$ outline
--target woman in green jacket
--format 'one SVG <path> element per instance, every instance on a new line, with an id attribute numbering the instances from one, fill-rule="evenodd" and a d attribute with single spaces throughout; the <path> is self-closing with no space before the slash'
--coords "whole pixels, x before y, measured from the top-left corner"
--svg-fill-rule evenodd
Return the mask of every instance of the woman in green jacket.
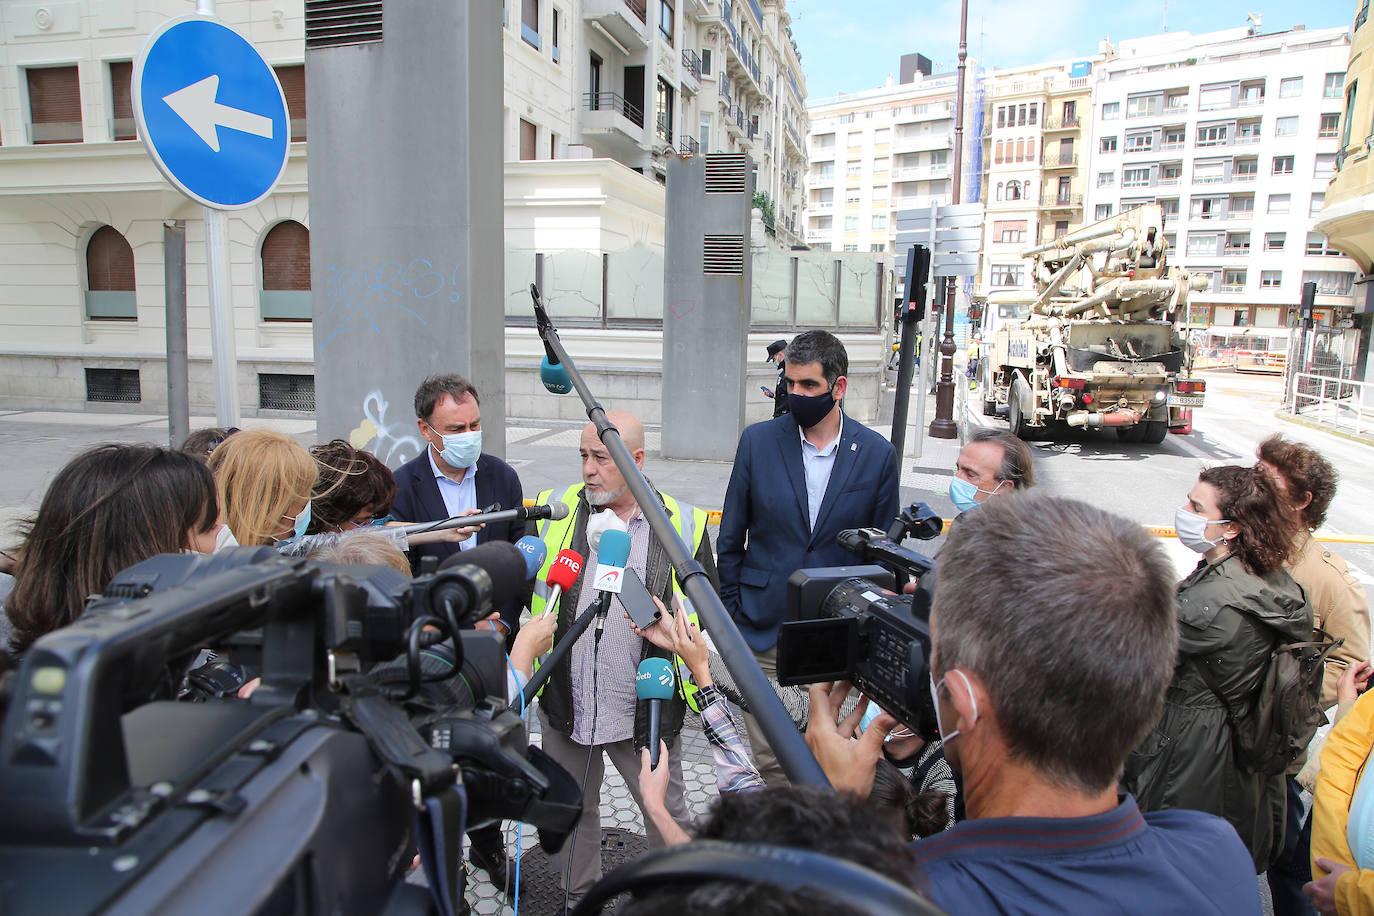
<path id="1" fill-rule="evenodd" d="M 1175 515 L 1179 540 L 1203 556 L 1196 569 L 1178 585 L 1179 646 L 1177 663 L 1161 719 L 1128 759 L 1123 783 L 1144 811 L 1177 808 L 1205 811 L 1228 819 L 1251 851 L 1257 873 L 1264 871 L 1282 848 L 1286 797 L 1283 774 L 1252 773 L 1237 764 L 1228 714 L 1240 718 L 1255 705 L 1270 655 L 1280 643 L 1309 639 L 1314 617 L 1303 591 L 1282 568 L 1295 539 L 1294 525 L 1267 475 L 1257 467 L 1223 466 L 1204 470 Z"/>

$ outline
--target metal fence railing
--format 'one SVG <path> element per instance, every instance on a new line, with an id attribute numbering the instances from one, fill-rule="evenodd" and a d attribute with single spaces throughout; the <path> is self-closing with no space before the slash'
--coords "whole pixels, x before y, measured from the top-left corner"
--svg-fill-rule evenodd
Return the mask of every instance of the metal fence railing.
<path id="1" fill-rule="evenodd" d="M 1296 416 L 1301 416 L 1325 424 L 1348 429 L 1359 435 L 1374 430 L 1374 384 L 1310 373 L 1296 373 L 1289 397 L 1289 411 Z"/>

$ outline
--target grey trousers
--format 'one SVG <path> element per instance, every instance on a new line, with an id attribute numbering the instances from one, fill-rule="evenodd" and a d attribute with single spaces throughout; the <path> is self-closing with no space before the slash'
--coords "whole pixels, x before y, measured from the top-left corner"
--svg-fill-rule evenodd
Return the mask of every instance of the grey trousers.
<path id="1" fill-rule="evenodd" d="M 601 876 L 601 833 L 600 810 L 601 789 L 604 777 L 604 756 L 609 758 L 621 775 L 640 809 L 650 847 L 664 846 L 662 836 L 643 810 L 643 801 L 638 782 L 642 759 L 632 739 L 590 747 L 576 743 L 553 728 L 540 708 L 542 749 L 580 781 L 584 772 L 588 773 L 583 795 L 583 811 L 576 833 L 552 859 L 559 871 L 560 887 L 567 870 L 568 856 L 571 850 L 572 862 L 569 897 L 570 904 L 580 899 Z M 682 772 L 682 746 L 680 736 L 669 752 L 667 763 L 671 770 L 665 807 L 675 821 L 685 829 L 689 824 Z M 589 751 L 592 760 L 588 769 Z"/>
<path id="2" fill-rule="evenodd" d="M 784 772 L 755 717 L 746 711 L 744 719 L 755 766 L 768 786 L 785 786 L 790 784 Z M 754 657 L 769 680 L 775 683 L 777 679 L 776 664 L 776 647 L 772 647 L 762 652 L 754 651 Z"/>

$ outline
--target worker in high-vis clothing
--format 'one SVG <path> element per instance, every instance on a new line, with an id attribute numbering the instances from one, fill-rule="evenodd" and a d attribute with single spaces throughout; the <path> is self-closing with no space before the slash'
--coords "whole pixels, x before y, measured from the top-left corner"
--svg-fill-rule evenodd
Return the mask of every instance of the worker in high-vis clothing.
<path id="1" fill-rule="evenodd" d="M 568 875 L 569 904 L 579 899 L 600 877 L 600 792 L 607 755 L 642 808 L 639 785 L 640 749 L 648 743 L 648 710 L 637 700 L 635 679 L 639 663 L 650 656 L 670 659 L 677 672 L 677 691 L 663 706 L 660 733 L 669 746 L 670 778 L 666 801 L 667 812 L 684 828 L 688 823 L 678 736 L 689 704 L 694 709 L 695 684 L 684 683 L 687 665 L 634 632 L 631 621 L 613 600 L 599 645 L 590 630 L 582 635 L 556 669 L 538 697 L 543 750 L 576 777 L 586 772 L 581 823 L 574 837 L 555 858 L 559 877 Z M 579 443 L 583 482 L 564 489 L 540 492 L 536 502 L 562 501 L 573 509 L 565 520 L 541 520 L 538 532 L 548 551 L 530 607 L 534 614 L 544 613 L 549 592 L 543 583 L 560 550 L 571 549 L 585 557 L 584 570 L 595 570 L 598 558 L 587 534 L 615 525 L 628 531 L 631 545 L 626 569 L 634 569 L 650 592 L 668 606 L 684 596 L 662 544 L 649 526 L 593 424 L 586 425 Z M 707 527 L 707 512 L 655 490 L 675 529 L 717 589 L 719 584 Z M 589 571 L 560 597 L 555 640 L 561 640 L 577 618 L 592 605 L 598 593 L 589 586 Z M 642 469 L 645 453 L 642 423 L 627 411 L 609 411 L 606 417 L 616 426 L 636 465 Z M 650 846 L 662 845 L 662 837 L 647 812 L 643 813 Z"/>

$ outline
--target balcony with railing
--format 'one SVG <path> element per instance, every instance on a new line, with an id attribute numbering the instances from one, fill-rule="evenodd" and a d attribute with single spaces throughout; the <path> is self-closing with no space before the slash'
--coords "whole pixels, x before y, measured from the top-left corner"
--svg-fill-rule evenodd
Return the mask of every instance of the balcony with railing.
<path id="1" fill-rule="evenodd" d="M 682 66 L 684 71 L 695 80 L 699 82 L 702 77 L 702 67 L 701 60 L 695 49 L 683 49 L 682 56 Z"/>
<path id="2" fill-rule="evenodd" d="M 585 21 L 598 23 L 614 38 L 628 48 L 647 47 L 648 41 L 646 0 L 583 0 L 583 17 Z"/>
<path id="3" fill-rule="evenodd" d="M 1040 207 L 1047 209 L 1073 209 L 1083 207 L 1083 194 L 1061 194 L 1055 191 L 1040 194 Z"/>
<path id="4" fill-rule="evenodd" d="M 948 164 L 926 166 L 902 168 L 897 168 L 892 171 L 892 180 L 899 181 L 942 180 L 950 178 L 951 170 Z"/>
<path id="5" fill-rule="evenodd" d="M 731 5 L 727 2 L 723 4 L 724 10 L 723 20 L 727 28 L 729 38 L 726 42 L 729 52 L 726 56 L 728 70 L 732 64 L 737 71 L 748 76 L 753 81 L 755 93 L 764 95 L 764 86 L 760 68 L 749 49 L 747 43 L 736 27 L 731 17 Z"/>
<path id="6" fill-rule="evenodd" d="M 584 93 L 583 100 L 584 118 L 583 127 L 585 133 L 620 139 L 614 141 L 622 145 L 627 140 L 636 145 L 646 142 L 643 111 L 618 93 L 608 91 Z"/>
<path id="7" fill-rule="evenodd" d="M 903 152 L 952 149 L 953 139 L 951 135 L 940 132 L 931 132 L 899 134 L 892 144 L 892 151 L 899 153 Z"/>
<path id="8" fill-rule="evenodd" d="M 673 128 L 670 119 L 664 114 L 658 114 L 656 120 L 656 134 L 659 139 L 667 145 L 672 146 L 673 142 Z"/>
<path id="9" fill-rule="evenodd" d="M 696 137 L 688 134 L 685 134 L 680 137 L 679 150 L 682 155 L 692 155 L 700 152 L 700 144 Z"/>
<path id="10" fill-rule="evenodd" d="M 746 119 L 743 110 L 737 105 L 732 104 L 728 108 L 724 117 L 725 126 L 737 139 L 743 136 L 746 128 Z"/>
<path id="11" fill-rule="evenodd" d="M 1068 154 L 1060 152 L 1048 152 L 1043 155 L 1042 162 L 1043 167 L 1047 169 L 1073 168 L 1078 166 L 1078 154 Z"/>
<path id="12" fill-rule="evenodd" d="M 1044 119 L 1044 128 L 1045 132 L 1078 129 L 1081 125 L 1081 120 L 1077 115 L 1066 117 L 1049 117 Z"/>

